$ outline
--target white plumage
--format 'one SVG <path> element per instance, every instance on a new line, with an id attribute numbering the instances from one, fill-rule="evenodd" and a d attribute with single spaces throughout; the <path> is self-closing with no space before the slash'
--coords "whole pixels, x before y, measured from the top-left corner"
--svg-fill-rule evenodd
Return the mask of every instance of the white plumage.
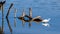
<path id="1" fill-rule="evenodd" d="M 50 24 L 48 22 L 52 19 L 50 18 L 42 20 L 43 23 L 41 24 L 44 26 L 48 26 L 49 28 Z"/>
<path id="2" fill-rule="evenodd" d="M 50 21 L 50 17 L 49 19 L 45 19 L 41 21 L 45 23 L 46 23 Z"/>
<path id="3" fill-rule="evenodd" d="M 49 28 L 50 24 L 48 23 L 42 23 L 43 26 L 48 26 Z"/>

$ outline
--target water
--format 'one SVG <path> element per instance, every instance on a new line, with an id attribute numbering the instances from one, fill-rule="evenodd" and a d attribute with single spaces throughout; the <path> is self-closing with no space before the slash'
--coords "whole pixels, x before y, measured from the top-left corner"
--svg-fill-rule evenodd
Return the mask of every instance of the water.
<path id="1" fill-rule="evenodd" d="M 7 13 L 9 7 L 12 2 L 14 4 L 10 11 L 10 13 L 8 19 L 9 20 L 12 31 L 12 34 L 60 34 L 60 20 L 59 22 L 60 18 L 59 20 L 60 16 L 60 0 L 6 0 L 6 3 L 4 5 L 4 33 L 7 34 L 11 34 L 7 21 L 5 17 Z M 45 19 L 51 18 L 50 23 L 49 21 L 50 27 L 46 27 L 41 24 L 42 23 L 37 24 L 36 22 L 32 22 L 32 25 L 29 29 L 29 25 L 28 24 L 30 23 L 26 22 L 23 28 L 22 23 L 22 21 L 16 18 L 16 24 L 14 24 L 14 17 L 13 19 L 14 15 L 14 8 L 18 9 L 17 10 L 17 14 L 16 15 L 17 17 L 22 15 L 22 12 L 24 8 L 27 15 L 28 13 L 29 15 L 29 10 L 30 6 L 32 9 L 32 13 L 33 17 L 32 15 L 33 18 L 37 16 L 41 16 L 44 20 Z M 2 17 L 1 18 L 2 14 L 1 10 L 0 9 L 0 26 L 2 26 L 2 19 L 1 21 Z"/>

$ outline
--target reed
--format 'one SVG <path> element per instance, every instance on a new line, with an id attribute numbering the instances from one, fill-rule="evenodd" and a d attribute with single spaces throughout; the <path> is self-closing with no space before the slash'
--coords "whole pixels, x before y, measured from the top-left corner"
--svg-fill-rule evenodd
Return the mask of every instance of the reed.
<path id="1" fill-rule="evenodd" d="M 16 17 L 17 9 L 15 7 L 14 11 L 15 9 L 14 14 L 14 25 L 16 28 Z"/>
<path id="2" fill-rule="evenodd" d="M 10 12 L 11 7 L 12 9 L 13 4 L 12 2 L 8 10 L 6 17 L 8 17 Z"/>

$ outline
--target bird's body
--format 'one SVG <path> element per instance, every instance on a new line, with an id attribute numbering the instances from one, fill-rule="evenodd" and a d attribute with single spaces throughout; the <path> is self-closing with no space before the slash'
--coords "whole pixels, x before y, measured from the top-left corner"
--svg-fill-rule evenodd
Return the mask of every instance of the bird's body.
<path id="1" fill-rule="evenodd" d="M 46 23 L 50 21 L 50 17 L 49 19 L 45 19 L 41 21 L 45 23 Z"/>

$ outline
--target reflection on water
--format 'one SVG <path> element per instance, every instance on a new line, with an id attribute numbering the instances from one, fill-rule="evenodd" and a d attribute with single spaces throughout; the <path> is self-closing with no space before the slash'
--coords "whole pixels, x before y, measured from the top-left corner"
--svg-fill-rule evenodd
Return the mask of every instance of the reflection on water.
<path id="1" fill-rule="evenodd" d="M 16 17 L 17 9 L 15 7 L 14 12 L 14 25 L 16 28 Z"/>
<path id="2" fill-rule="evenodd" d="M 30 28 L 32 24 L 31 23 L 30 21 L 29 23 L 29 28 Z"/>
<path id="3" fill-rule="evenodd" d="M 16 28 L 16 18 L 14 18 L 14 25 Z"/>
<path id="4" fill-rule="evenodd" d="M 51 33 L 51 34 L 55 34 L 57 32 L 57 33 L 60 33 L 60 27 L 59 27 L 60 26 L 60 23 L 59 23 L 60 21 L 59 21 L 60 19 L 59 18 L 60 18 L 59 14 L 60 15 L 60 10 L 59 9 L 60 9 L 60 1 L 59 0 L 47 0 L 45 1 L 45 0 L 24 0 L 22 1 L 22 0 L 6 0 L 6 2 L 5 5 L 3 6 L 0 5 L 0 8 L 2 10 L 1 12 L 3 13 L 0 16 L 1 19 L 0 20 L 2 19 L 2 22 L 0 27 L 0 32 L 2 34 L 2 33 L 6 33 L 7 34 L 8 33 L 9 34 L 11 32 L 11 33 L 17 34 L 17 33 L 21 33 L 21 32 L 25 34 L 25 33 L 30 33 L 31 32 L 31 33 L 35 33 L 35 32 L 40 34 L 41 33 L 47 34 L 47 33 L 50 34 Z M 33 23 L 29 22 L 27 23 L 23 21 L 21 22 L 21 20 L 16 19 L 16 15 L 17 17 L 20 16 L 22 13 L 22 9 L 25 8 L 26 11 L 25 11 L 27 13 L 27 15 L 29 15 L 29 10 L 28 9 L 29 7 L 32 7 L 32 11 L 33 11 L 33 16 L 31 15 L 33 19 L 33 17 L 36 17 L 38 15 L 38 16 L 42 16 L 42 18 L 50 18 L 51 17 L 52 19 L 50 23 L 52 24 L 50 28 L 47 28 L 41 25 L 41 24 L 37 25 L 33 22 Z M 6 24 L 6 21 L 4 20 L 5 18 L 4 17 L 9 15 L 9 17 L 12 17 L 15 16 L 15 18 L 14 19 L 12 18 L 11 20 L 10 18 L 6 18 L 7 21 L 7 24 Z M 13 14 L 14 10 L 13 10 L 14 8 L 18 9 L 18 11 L 17 14 L 15 13 L 15 15 Z M 13 6 L 14 8 L 13 9 L 11 9 L 11 12 L 10 12 L 10 9 L 12 7 L 13 4 L 15 5 Z M 22 25 L 23 25 L 23 27 L 25 27 L 24 29 L 22 28 Z M 8 14 L 6 15 L 8 9 Z M 28 25 L 29 26 L 29 28 L 26 25 Z M 9 12 L 10 12 L 10 15 L 9 15 Z M 11 7 L 9 8 L 9 6 Z M 10 20 L 12 21 L 10 22 Z M 48 30 L 48 32 L 46 30 Z M 10 4 L 13 3 L 13 4 Z M 9 26 L 9 29 L 8 29 Z M 3 10 L 3 9 L 5 9 Z M 15 11 L 17 11 L 15 10 Z M 21 25 L 21 24 L 23 24 Z M 8 27 L 7 26 L 8 25 Z M 16 27 L 14 28 L 14 27 Z M 9 31 L 10 30 L 10 32 Z M 21 31 L 21 30 L 23 30 Z M 11 6 L 10 5 L 11 5 Z M 1 18 L 2 17 L 2 18 Z M 13 23 L 14 22 L 14 23 Z M 13 27 L 14 26 L 14 27 Z M 26 27 L 25 26 L 26 26 Z M 30 27 L 31 27 L 31 28 Z M 29 29 L 30 28 L 30 29 Z M 46 33 L 45 33 L 46 32 Z"/>
<path id="5" fill-rule="evenodd" d="M 2 28 L 0 26 L 0 34 L 3 34 Z"/>
<path id="6" fill-rule="evenodd" d="M 12 8 L 13 4 L 12 2 L 9 8 L 7 13 L 6 18 L 8 25 L 9 29 L 11 33 L 12 34 L 12 29 L 10 25 L 10 21 L 9 21 L 8 17 L 10 13 L 10 9 Z"/>
<path id="7" fill-rule="evenodd" d="M 10 32 L 12 33 L 12 30 L 9 19 L 8 20 L 8 16 L 6 19 L 7 21 Z"/>

